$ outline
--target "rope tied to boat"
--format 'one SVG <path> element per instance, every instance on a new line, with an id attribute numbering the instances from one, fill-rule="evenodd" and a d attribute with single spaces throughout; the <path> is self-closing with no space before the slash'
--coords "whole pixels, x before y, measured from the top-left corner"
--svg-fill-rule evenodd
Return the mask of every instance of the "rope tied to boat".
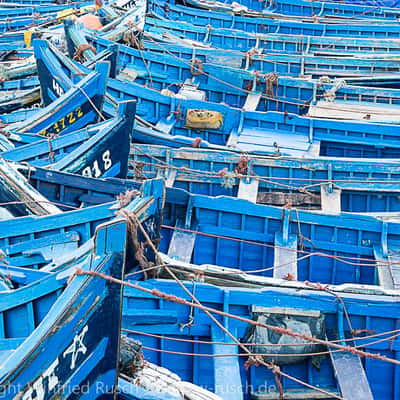
<path id="1" fill-rule="evenodd" d="M 249 165 L 249 161 L 247 155 L 241 155 L 241 157 L 236 167 L 235 168 L 235 173 L 241 175 L 248 175 Z"/>
<path id="2" fill-rule="evenodd" d="M 331 89 L 325 91 L 323 95 L 324 99 L 329 102 L 333 102 L 336 98 L 336 92 L 346 86 L 346 81 L 343 79 L 335 79 L 331 88 Z"/>
<path id="3" fill-rule="evenodd" d="M 121 208 L 116 214 L 124 218 L 127 222 L 127 226 L 129 241 L 132 246 L 134 256 L 142 271 L 145 279 L 149 279 L 148 271 L 151 270 L 152 272 L 151 277 L 157 276 L 158 270 L 154 271 L 154 263 L 148 260 L 145 254 L 145 242 L 139 241 L 138 230 L 140 222 L 135 214 L 131 211 L 125 208 Z M 140 192 L 134 190 L 129 193 L 125 193 L 123 196 L 125 202 L 129 203 L 128 199 L 131 199 L 137 196 Z"/>
<path id="4" fill-rule="evenodd" d="M 131 47 L 139 50 L 143 50 L 146 48 L 145 47 L 142 40 L 140 40 L 138 36 L 132 30 L 128 30 L 124 32 L 122 40 Z"/>
<path id="5" fill-rule="evenodd" d="M 202 138 L 200 137 L 196 137 L 195 139 L 194 137 L 193 143 L 192 141 L 191 147 L 195 148 L 199 148 L 202 141 Z"/>
<path id="6" fill-rule="evenodd" d="M 95 47 L 89 44 L 83 43 L 84 44 L 79 44 L 76 49 L 73 56 L 73 60 L 76 61 L 81 62 L 81 63 L 85 61 L 83 55 L 84 51 L 89 50 L 90 50 L 95 54 L 97 54 L 97 51 Z"/>
<path id="7" fill-rule="evenodd" d="M 277 87 L 279 76 L 276 72 L 271 72 L 264 75 L 265 83 L 265 91 L 267 96 L 271 98 L 275 98 L 274 90 L 275 86 L 277 90 Z"/>
<path id="8" fill-rule="evenodd" d="M 190 67 L 190 71 L 193 76 L 198 76 L 203 74 L 204 70 L 203 61 L 198 58 L 194 58 L 191 63 Z"/>

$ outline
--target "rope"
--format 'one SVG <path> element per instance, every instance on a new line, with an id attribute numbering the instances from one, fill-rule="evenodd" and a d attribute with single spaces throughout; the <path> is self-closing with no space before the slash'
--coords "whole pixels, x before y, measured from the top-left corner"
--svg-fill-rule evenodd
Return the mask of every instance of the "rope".
<path id="1" fill-rule="evenodd" d="M 194 307 L 203 311 L 207 311 L 217 315 L 237 320 L 248 324 L 257 326 L 271 330 L 280 334 L 302 339 L 311 342 L 339 349 L 343 351 L 352 353 L 362 357 L 374 359 L 387 362 L 396 365 L 400 365 L 400 360 L 393 359 L 383 355 L 370 353 L 357 349 L 352 346 L 341 345 L 327 340 L 320 339 L 303 334 L 297 333 L 285 328 L 281 328 L 236 315 L 192 302 L 180 297 L 163 292 L 157 289 L 149 289 L 133 283 L 124 281 L 96 271 L 86 271 L 78 267 L 74 274 L 78 276 L 87 275 L 100 278 L 115 283 L 132 288 L 156 297 L 179 304 L 190 307 Z"/>
<path id="2" fill-rule="evenodd" d="M 192 63 L 188 62 L 184 59 L 176 55 L 170 51 L 160 43 L 154 40 L 150 35 L 143 31 L 143 35 L 145 36 L 152 42 L 165 52 L 190 68 L 192 67 Z M 204 71 L 197 70 L 201 74 L 209 78 L 225 85 L 232 88 L 247 94 L 247 95 L 252 93 L 252 91 L 240 87 L 225 81 L 210 74 Z M 277 101 L 281 103 L 294 105 L 299 106 L 304 106 L 308 105 L 306 101 L 300 100 L 297 102 L 290 101 L 288 100 L 278 99 L 274 97 L 269 97 L 266 95 L 262 95 L 260 98 L 270 100 Z"/>
<path id="3" fill-rule="evenodd" d="M 280 368 L 257 357 L 256 359 L 252 356 L 250 351 L 230 332 L 225 327 L 221 322 L 217 320 L 213 314 L 205 307 L 201 303 L 182 283 L 170 269 L 165 265 L 166 270 L 176 282 L 187 294 L 192 299 L 192 303 L 185 301 L 191 305 L 193 311 L 194 308 L 202 307 L 204 311 L 215 324 L 234 341 L 236 342 L 241 349 L 247 353 L 249 357 L 248 362 L 257 364 L 262 364 L 273 372 L 278 385 L 282 389 L 278 375 L 283 376 L 304 386 L 314 390 L 339 399 L 344 400 L 340 397 L 317 387 L 309 384 L 281 371 Z M 152 248 L 157 259 L 161 259 L 160 255 L 137 217 L 134 215 L 138 223 L 138 225 L 141 231 L 149 245 Z"/>
<path id="4" fill-rule="evenodd" d="M 375 261 L 367 258 L 346 256 L 338 256 L 324 253 L 320 252 L 308 252 L 310 251 L 292 249 L 284 247 L 276 246 L 272 244 L 256 242 L 256 241 L 249 240 L 220 235 L 198 231 L 191 230 L 186 228 L 181 228 L 173 226 L 165 225 L 161 225 L 162 228 L 181 231 L 211 237 L 239 242 L 247 244 L 256 245 L 269 248 L 280 248 L 298 253 L 306 254 L 308 257 L 315 256 L 330 258 L 334 259 L 348 265 L 361 266 L 375 267 Z M 357 263 L 346 260 L 364 261 L 368 261 L 371 263 Z M 392 262 L 383 261 L 381 262 L 389 265 L 396 264 L 400 264 L 400 262 L 390 263 Z M 262 270 L 254 270 L 257 271 L 264 271 Z"/>
<path id="5" fill-rule="evenodd" d="M 160 335 L 152 333 L 139 331 L 134 330 L 126 328 L 122 328 L 123 331 L 134 334 L 139 334 L 145 336 L 161 339 L 165 339 L 173 341 L 189 343 L 203 344 L 210 345 L 215 345 L 236 346 L 235 343 L 226 342 L 210 341 L 178 338 L 164 335 Z M 330 341 L 334 343 L 337 342 L 346 342 L 362 340 L 378 337 L 385 335 L 392 334 L 392 336 L 382 339 L 383 341 L 387 340 L 391 340 L 392 337 L 396 337 L 400 335 L 400 329 L 395 329 L 397 330 L 387 331 L 367 336 L 332 340 Z M 301 346 L 314 345 L 314 343 L 297 343 L 299 342 L 291 343 L 272 343 L 268 344 L 262 343 L 251 343 L 241 342 L 247 346 L 274 347 L 285 347 L 289 346 L 292 347 Z M 358 347 L 369 346 L 377 343 L 376 341 L 365 344 L 355 346 Z"/>
<path id="6" fill-rule="evenodd" d="M 72 85 L 77 88 L 82 92 L 89 102 L 93 108 L 102 120 L 105 121 L 106 119 L 101 112 L 96 106 L 92 100 L 83 89 L 83 88 L 77 85 Z"/>
<path id="7" fill-rule="evenodd" d="M 240 353 L 235 354 L 229 353 L 224 354 L 218 353 L 219 354 L 211 353 L 195 353 L 175 351 L 160 349 L 149 347 L 142 345 L 143 348 L 152 351 L 171 354 L 186 356 L 194 356 L 211 358 L 228 357 L 248 357 L 249 355 L 247 352 L 246 354 Z M 338 353 L 343 351 L 341 350 L 330 350 L 332 351 L 327 351 L 304 353 L 250 353 L 251 356 L 258 357 L 310 357 L 326 355 L 333 353 Z M 390 337 L 365 344 L 361 345 L 353 346 L 357 349 L 367 347 L 400 337 L 400 333 Z M 158 338 L 162 339 L 172 340 L 175 338 L 170 338 L 165 336 L 161 336 Z M 223 342 L 220 344 L 238 345 L 234 343 L 229 343 Z M 268 345 L 264 344 L 255 344 L 258 346 L 271 346 L 272 344 Z M 307 344 L 302 343 L 297 345 L 303 346 Z M 280 344 L 276 344 L 274 345 L 281 346 Z M 140 331 L 139 334 L 143 334 Z M 249 344 L 243 344 L 247 346 Z"/>

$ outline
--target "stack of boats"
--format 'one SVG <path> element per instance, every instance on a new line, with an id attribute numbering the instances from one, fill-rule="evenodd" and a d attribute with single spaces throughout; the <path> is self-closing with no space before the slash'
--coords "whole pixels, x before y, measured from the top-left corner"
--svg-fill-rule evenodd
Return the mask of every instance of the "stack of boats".
<path id="1" fill-rule="evenodd" d="M 0 12 L 0 397 L 7 399 L 159 399 L 163 400 L 400 399 L 400 9 L 394 1 L 226 0 L 127 0 L 65 3 L 51 0 L 1 1 Z"/>

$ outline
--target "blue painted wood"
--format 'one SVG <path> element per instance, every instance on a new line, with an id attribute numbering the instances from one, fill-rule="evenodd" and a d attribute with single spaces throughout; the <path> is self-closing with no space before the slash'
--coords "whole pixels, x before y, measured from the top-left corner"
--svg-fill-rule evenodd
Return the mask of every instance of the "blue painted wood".
<path id="1" fill-rule="evenodd" d="M 243 200 L 226 197 L 213 197 L 191 194 L 178 189 L 169 189 L 167 193 L 167 199 L 163 221 L 164 227 L 160 249 L 167 254 L 176 224 L 178 220 L 186 220 L 186 227 L 197 233 L 191 262 L 198 264 L 211 264 L 240 269 L 244 271 L 256 271 L 265 276 L 273 276 L 275 251 L 274 247 L 276 232 L 284 232 L 286 227 L 290 239 L 297 238 L 297 274 L 300 281 L 305 280 L 338 284 L 350 282 L 355 283 L 376 284 L 376 263 L 373 249 L 386 240 L 388 249 L 398 249 L 400 237 L 400 225 L 396 222 L 386 222 L 374 217 L 360 214 L 341 213 L 340 218 L 335 214 L 323 214 L 319 212 L 294 209 L 287 210 L 286 220 L 282 214 L 282 208 L 256 204 Z M 387 234 L 383 233 L 382 226 L 387 224 Z"/>
<path id="2" fill-rule="evenodd" d="M 45 252 L 47 246 L 51 246 L 53 238 L 55 246 L 59 241 L 60 247 L 65 246 L 64 251 L 68 251 L 66 244 L 71 241 L 71 234 L 73 238 L 73 246 L 81 245 L 92 238 L 96 228 L 101 224 L 113 219 L 120 208 L 118 202 L 113 202 L 65 212 L 60 214 L 41 216 L 43 217 L 32 216 L 20 217 L 9 220 L 0 221 L 0 246 L 5 248 L 8 253 L 6 258 L 11 262 L 16 258 L 18 265 L 40 267 L 49 262 L 49 258 L 55 259 L 49 255 L 49 251 Z M 164 195 L 164 188 L 161 180 L 144 182 L 139 191 L 135 191 L 138 195 L 132 197 L 126 205 L 127 210 L 141 209 L 139 216 L 148 230 L 149 235 L 154 238 L 158 235 L 159 223 L 156 219 L 160 216 Z M 39 253 L 43 251 L 44 256 L 36 257 L 36 254 L 31 254 L 35 244 L 48 238 L 48 242 L 36 249 Z M 144 251 L 152 260 L 151 250 Z M 17 244 L 23 253 L 14 250 Z M 57 253 L 57 257 L 64 254 Z M 131 184 L 126 188 L 132 188 Z M 90 186 L 85 189 L 90 190 Z"/>
<path id="3" fill-rule="evenodd" d="M 100 119 L 98 112 L 101 111 L 107 76 L 108 76 L 108 66 L 102 63 L 98 64 L 97 73 L 90 74 L 78 84 L 76 88 L 72 88 L 51 105 L 39 111 L 31 118 L 23 122 L 11 125 L 5 129 L 9 132 L 18 132 L 39 133 L 43 136 L 50 137 L 57 134 L 66 133 L 79 129 L 90 123 L 96 122 Z"/>
<path id="4" fill-rule="evenodd" d="M 243 287 L 239 288 L 218 287 L 208 284 L 196 283 L 196 296 L 202 304 L 221 310 L 225 310 L 238 316 L 252 318 L 251 310 L 253 306 L 271 308 L 305 310 L 318 310 L 324 315 L 326 328 L 329 332 L 337 332 L 338 304 L 332 296 L 324 292 L 312 290 L 301 284 L 295 288 L 289 288 L 290 284 L 276 285 L 276 281 L 268 287 L 260 285 L 251 289 Z M 178 314 L 178 322 L 172 326 L 146 325 L 123 325 L 136 331 L 164 336 L 163 340 L 139 334 L 131 334 L 146 346 L 162 350 L 169 350 L 186 353 L 217 354 L 213 345 L 171 341 L 168 337 L 175 337 L 182 339 L 212 341 L 212 332 L 216 324 L 202 311 L 196 312 L 194 323 L 189 327 L 182 330 L 179 324 L 188 321 L 190 308 L 172 302 L 160 300 L 153 296 L 131 288 L 126 288 L 124 294 L 126 302 L 124 312 L 139 305 L 146 311 L 150 308 L 156 310 L 175 310 Z M 354 286 L 352 293 L 346 293 L 345 287 L 334 288 L 344 302 L 354 329 L 373 329 L 377 334 L 396 328 L 400 313 L 398 296 L 379 295 L 380 288 L 376 287 L 376 294 L 364 293 L 362 288 Z M 279 367 L 285 372 L 307 382 L 340 395 L 339 387 L 334 374 L 333 365 L 328 357 L 321 360 L 319 369 L 313 366 L 310 360 Z M 395 366 L 380 361 L 362 360 L 368 381 L 375 399 L 383 400 L 394 399 L 396 384 L 394 376 Z M 273 373 L 263 366 L 251 366 L 245 371 L 246 356 L 239 357 L 241 377 L 235 388 L 239 386 L 245 399 L 249 399 L 257 392 L 277 390 Z M 162 365 L 177 373 L 184 379 L 193 379 L 193 360 L 192 356 L 168 354 L 156 351 L 146 350 L 145 355 L 151 361 Z M 190 301 L 190 297 L 173 280 L 152 280 L 139 284 L 148 288 L 156 288 L 163 292 L 185 298 Z M 212 358 L 201 357 L 203 365 L 202 373 L 196 376 L 195 383 L 210 388 L 215 388 L 214 374 L 218 373 Z M 248 324 L 228 318 L 217 317 L 229 331 L 235 333 L 239 339 L 244 340 Z M 368 351 L 383 354 L 398 359 L 398 351 L 393 348 L 399 345 L 395 342 L 387 341 L 368 347 Z M 310 398 L 315 392 L 307 392 L 303 386 L 288 379 L 282 379 L 285 393 L 297 392 L 300 398 Z M 345 323 L 344 330 L 346 337 L 351 337 L 350 329 Z M 223 354 L 229 353 L 228 345 L 224 345 Z M 192 283 L 186 283 L 187 290 L 192 291 Z M 369 339 L 362 339 L 356 343 L 368 343 Z M 230 399 L 232 394 L 228 392 L 223 398 Z M 275 392 L 278 399 L 280 392 Z"/>
<path id="5" fill-rule="evenodd" d="M 394 138 L 396 134 L 396 125 L 367 123 L 358 121 L 341 121 L 302 117 L 274 112 L 263 113 L 259 112 L 248 112 L 223 105 L 197 100 L 178 99 L 174 97 L 165 96 L 158 92 L 135 83 L 129 83 L 118 80 L 109 80 L 108 93 L 117 99 L 138 98 L 137 114 L 156 126 L 161 121 L 167 120 L 170 126 L 165 133 L 140 127 L 135 129 L 134 138 L 139 141 L 157 144 L 167 144 L 173 147 L 192 144 L 194 138 L 198 147 L 223 148 L 218 146 L 226 146 L 231 135 L 237 136 L 235 148 L 249 153 L 272 154 L 277 152 L 281 154 L 302 155 L 314 152 L 313 147 L 320 146 L 319 155 L 336 156 L 381 157 L 398 157 L 397 142 Z M 187 129 L 186 117 L 188 110 L 204 109 L 223 114 L 223 124 L 221 128 L 212 130 Z"/>
<path id="6" fill-rule="evenodd" d="M 15 342 L 15 347 L 10 349 L 7 356 L 3 357 L 0 369 L 0 380 L 2 388 L 2 396 L 7 399 L 15 398 L 15 389 L 27 399 L 35 398 L 35 393 L 42 393 L 46 396 L 54 395 L 60 388 L 67 393 L 71 390 L 70 383 L 79 390 L 85 384 L 92 397 L 97 398 L 105 394 L 98 390 L 101 383 L 107 391 L 113 392 L 116 376 L 119 319 L 121 307 L 121 286 L 104 281 L 95 277 L 85 276 L 76 277 L 66 286 L 68 277 L 73 271 L 71 263 L 60 268 L 58 273 L 48 274 L 25 286 L 15 290 L 2 293 L 0 303 L 5 339 L 22 338 L 22 343 Z M 101 227 L 97 232 L 93 253 L 81 265 L 83 269 L 97 271 L 118 278 L 122 277 L 124 267 L 126 228 L 126 222 L 118 221 Z M 106 241 L 107 235 L 112 235 L 120 239 L 111 243 Z M 20 325 L 21 318 L 32 323 Z M 58 294 L 60 288 L 62 293 Z"/>
<path id="7" fill-rule="evenodd" d="M 345 37 L 338 39 L 322 36 L 306 36 L 274 33 L 262 34 L 256 34 L 236 29 L 222 28 L 215 27 L 211 29 L 203 26 L 198 26 L 187 22 L 164 20 L 148 17 L 146 21 L 146 32 L 142 35 L 145 42 L 145 48 L 154 51 L 161 51 L 165 48 L 170 49 L 177 45 L 187 46 L 188 51 L 194 51 L 190 44 L 182 39 L 194 40 L 219 49 L 231 49 L 233 55 L 239 56 L 237 52 L 245 52 L 255 48 L 259 51 L 254 56 L 256 66 L 251 62 L 246 68 L 255 69 L 262 69 L 257 66 L 257 54 L 270 53 L 299 54 L 338 55 L 349 54 L 366 56 L 373 52 L 382 56 L 386 53 L 396 54 L 400 49 L 396 39 L 381 38 Z M 218 60 L 217 55 L 223 59 L 223 54 L 216 53 L 216 49 L 205 48 L 196 48 L 195 54 L 208 54 L 209 58 L 215 53 L 214 60 Z M 248 53 L 247 57 L 254 58 Z"/>
<path id="8" fill-rule="evenodd" d="M 343 4 L 335 2 L 315 1 L 311 2 L 302 0 L 297 0 L 281 1 L 283 0 L 261 2 L 264 6 L 263 10 L 267 10 L 274 13 L 280 13 L 288 15 L 309 16 L 330 16 L 347 18 L 364 19 L 378 18 L 389 19 L 397 19 L 399 15 L 399 11 L 397 8 L 393 8 L 378 6 L 354 4 Z M 249 1 L 245 0 L 240 2 L 240 3 L 254 9 L 257 4 L 260 9 L 260 2 L 251 0 Z"/>
<path id="9" fill-rule="evenodd" d="M 400 34 L 395 26 L 398 24 L 372 24 L 367 21 L 355 23 L 344 22 L 335 24 L 329 23 L 317 23 L 287 20 L 273 19 L 266 17 L 228 15 L 227 13 L 204 10 L 178 5 L 172 5 L 165 1 L 149 1 L 148 6 L 150 11 L 156 15 L 172 20 L 187 21 L 193 24 L 203 26 L 210 25 L 210 27 L 240 29 L 248 32 L 267 33 L 280 33 L 301 35 L 322 36 L 347 37 L 399 37 Z"/>
<path id="10" fill-rule="evenodd" d="M 400 178 L 400 170 L 396 161 L 390 160 L 382 160 L 371 162 L 366 160 L 338 159 L 265 158 L 252 156 L 244 157 L 233 152 L 190 148 L 180 149 L 140 144 L 134 144 L 131 149 L 129 168 L 129 177 L 135 179 L 162 177 L 167 178 L 165 164 L 169 165 L 169 170 L 176 171 L 173 186 L 194 193 L 211 196 L 223 195 L 237 197 L 241 176 L 258 178 L 258 202 L 273 202 L 269 193 L 279 193 L 288 195 L 281 198 L 275 197 L 276 205 L 285 205 L 291 196 L 293 205 L 299 207 L 320 207 L 320 200 L 306 204 L 295 201 L 295 195 L 301 193 L 302 188 L 308 186 L 308 191 L 320 197 L 321 186 L 329 186 L 331 182 L 335 187 L 341 190 L 340 198 L 342 211 L 359 212 L 369 212 L 400 211 L 400 204 L 397 193 L 397 183 Z M 243 162 L 245 167 L 238 169 Z"/>
<path id="11" fill-rule="evenodd" d="M 125 178 L 127 173 L 127 163 L 129 152 L 129 146 L 135 113 L 135 101 L 121 104 L 116 117 L 85 129 L 77 130 L 55 138 L 45 139 L 37 135 L 34 142 L 30 144 L 21 145 L 15 149 L 3 152 L 3 158 L 11 161 L 28 162 L 33 166 L 46 166 L 50 169 L 60 171 L 71 172 L 90 177 L 118 177 Z M 27 142 L 32 135 L 17 135 L 16 139 Z"/>

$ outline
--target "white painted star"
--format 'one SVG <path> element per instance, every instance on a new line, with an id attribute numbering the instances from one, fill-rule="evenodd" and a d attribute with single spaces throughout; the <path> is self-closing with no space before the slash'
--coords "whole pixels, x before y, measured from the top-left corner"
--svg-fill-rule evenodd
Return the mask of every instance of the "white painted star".
<path id="1" fill-rule="evenodd" d="M 67 348 L 63 354 L 64 359 L 68 354 L 71 354 L 71 361 L 70 368 L 71 370 L 75 368 L 77 358 L 79 354 L 79 353 L 86 354 L 88 348 L 84 345 L 83 340 L 85 335 L 88 330 L 88 326 L 86 325 L 81 332 L 75 336 L 71 345 Z"/>

